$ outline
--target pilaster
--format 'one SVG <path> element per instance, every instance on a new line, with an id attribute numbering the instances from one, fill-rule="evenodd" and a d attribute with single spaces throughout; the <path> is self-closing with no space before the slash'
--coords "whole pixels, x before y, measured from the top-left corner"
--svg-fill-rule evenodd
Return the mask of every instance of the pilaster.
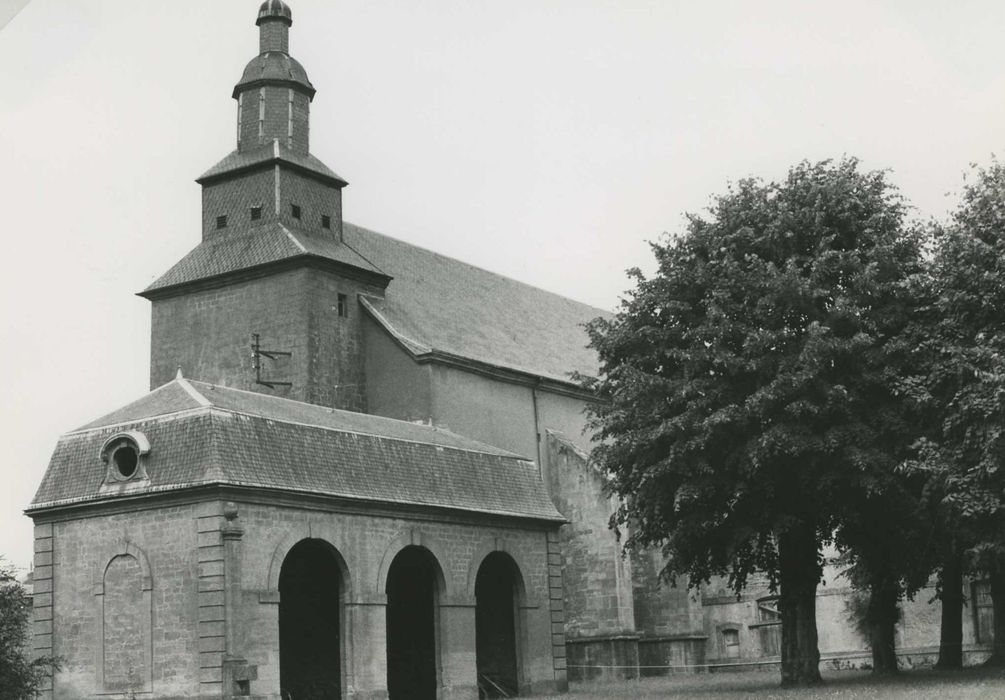
<path id="1" fill-rule="evenodd" d="M 33 609 L 32 654 L 34 658 L 53 656 L 53 571 L 54 533 L 52 524 L 37 524 L 34 529 Z M 38 698 L 45 700 L 50 700 L 53 696 L 53 679 L 50 672 L 43 677 Z"/>
<path id="2" fill-rule="evenodd" d="M 200 694 L 204 696 L 220 696 L 223 692 L 223 660 L 226 647 L 227 632 L 226 628 L 225 553 L 223 542 L 220 503 L 201 504 L 197 518 L 198 555 L 198 603 L 199 667 Z"/>
<path id="3" fill-rule="evenodd" d="M 347 602 L 343 608 L 346 619 L 345 629 L 351 632 L 353 642 L 349 651 L 351 668 L 347 682 L 347 697 L 353 700 L 382 700 L 388 698 L 387 683 L 387 662 L 386 595 L 372 595 L 360 600 Z"/>
<path id="4" fill-rule="evenodd" d="M 478 699 L 476 644 L 476 600 L 464 598 L 442 602 L 439 608 L 440 653 L 441 673 L 441 689 L 440 700 L 474 700 Z"/>

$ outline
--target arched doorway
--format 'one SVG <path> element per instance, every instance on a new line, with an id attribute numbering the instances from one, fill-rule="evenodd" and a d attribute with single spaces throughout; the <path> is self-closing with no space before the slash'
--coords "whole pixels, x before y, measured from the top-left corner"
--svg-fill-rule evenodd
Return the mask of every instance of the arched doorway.
<path id="1" fill-rule="evenodd" d="M 335 700 L 341 697 L 342 679 L 341 600 L 343 580 L 339 557 L 335 549 L 320 539 L 305 539 L 296 544 L 284 558 L 279 577 L 280 686 L 282 699 L 291 698 L 298 700 Z"/>
<path id="2" fill-rule="evenodd" d="M 440 569 L 432 554 L 422 546 L 411 545 L 404 548 L 395 556 L 388 571 L 386 588 L 387 598 L 387 652 L 388 692 L 391 700 L 436 700 L 438 682 L 438 661 L 436 623 L 437 615 L 436 604 L 440 586 Z"/>
<path id="3" fill-rule="evenodd" d="M 513 697 L 519 693 L 519 676 L 517 636 L 518 619 L 517 608 L 521 587 L 521 580 L 518 567 L 511 557 L 504 552 L 496 551 L 485 557 L 478 570 L 475 587 L 476 605 L 476 652 L 479 695 L 486 698 Z"/>

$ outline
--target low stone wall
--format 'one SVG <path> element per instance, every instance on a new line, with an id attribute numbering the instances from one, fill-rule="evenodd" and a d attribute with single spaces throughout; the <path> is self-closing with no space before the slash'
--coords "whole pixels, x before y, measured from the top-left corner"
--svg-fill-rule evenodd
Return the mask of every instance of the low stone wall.
<path id="1" fill-rule="evenodd" d="M 637 678 L 639 674 L 639 636 L 633 634 L 570 638 L 566 638 L 568 681 L 600 680 L 605 681 L 631 679 Z"/>
<path id="2" fill-rule="evenodd" d="M 820 666 L 821 670 L 867 670 L 872 668 L 872 656 L 869 650 L 827 653 L 821 655 Z M 898 660 L 898 665 L 900 669 L 930 668 L 934 666 L 938 658 L 938 646 L 899 648 L 896 653 Z M 780 666 L 780 658 L 776 656 L 732 662 L 725 661 L 713 662 L 707 666 L 709 672 L 740 672 L 769 670 Z M 981 664 L 990 656 L 990 649 L 979 645 L 965 645 L 963 652 L 963 666 L 975 666 Z"/>
<path id="3" fill-rule="evenodd" d="M 641 638 L 638 644 L 639 672 L 641 676 L 660 676 L 675 673 L 697 673 L 705 671 L 705 655 L 706 635 L 674 635 L 659 637 Z"/>

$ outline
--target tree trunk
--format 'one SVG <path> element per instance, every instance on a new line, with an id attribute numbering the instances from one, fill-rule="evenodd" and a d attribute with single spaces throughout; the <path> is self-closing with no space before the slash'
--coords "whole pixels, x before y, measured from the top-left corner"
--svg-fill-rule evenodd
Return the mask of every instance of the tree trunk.
<path id="1" fill-rule="evenodd" d="M 999 564 L 990 571 L 990 592 L 993 610 L 993 638 L 992 655 L 985 664 L 991 666 L 1005 666 L 1005 569 Z"/>
<path id="2" fill-rule="evenodd" d="M 816 600 L 816 588 L 821 574 L 818 559 L 818 545 L 814 526 L 807 523 L 800 523 L 780 534 L 778 539 L 780 596 L 779 602 L 782 624 L 781 657 L 781 678 L 783 686 L 818 684 L 822 682 L 819 670 L 819 656 L 815 606 Z"/>
<path id="3" fill-rule="evenodd" d="M 898 604 L 900 595 L 900 589 L 896 582 L 880 579 L 871 584 L 867 615 L 867 621 L 873 661 L 873 672 L 879 674 L 891 674 L 897 672 L 897 663 L 895 633 L 899 614 Z"/>
<path id="4" fill-rule="evenodd" d="M 963 635 L 962 631 L 963 615 L 963 568 L 962 553 L 955 543 L 950 546 L 942 563 L 941 578 L 941 623 L 939 657 L 935 668 L 943 670 L 962 670 L 962 651 Z"/>

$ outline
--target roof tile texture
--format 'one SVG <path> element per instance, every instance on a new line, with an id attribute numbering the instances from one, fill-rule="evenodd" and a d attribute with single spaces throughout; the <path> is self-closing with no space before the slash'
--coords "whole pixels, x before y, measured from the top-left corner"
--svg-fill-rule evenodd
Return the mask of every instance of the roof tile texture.
<path id="1" fill-rule="evenodd" d="M 143 431 L 152 445 L 144 466 L 150 481 L 131 495 L 214 483 L 267 488 L 337 497 L 356 501 L 402 504 L 556 521 L 561 520 L 545 491 L 534 464 L 519 457 L 443 430 L 380 417 L 349 412 L 180 379 L 111 414 L 61 438 L 31 508 L 35 509 L 104 498 L 101 489 L 108 467 L 98 458 L 102 444 L 111 436 L 126 429 Z"/>

